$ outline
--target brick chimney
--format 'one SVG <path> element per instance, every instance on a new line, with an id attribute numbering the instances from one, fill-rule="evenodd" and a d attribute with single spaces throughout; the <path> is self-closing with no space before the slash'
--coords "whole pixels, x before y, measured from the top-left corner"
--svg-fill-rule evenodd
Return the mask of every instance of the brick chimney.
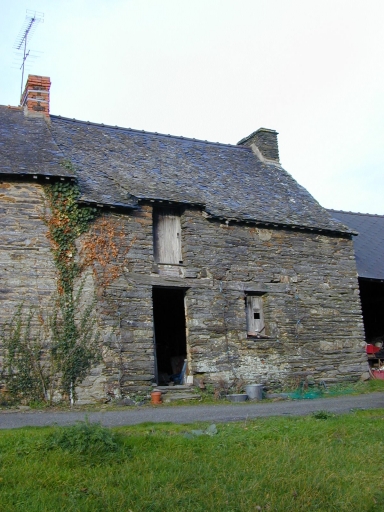
<path id="1" fill-rule="evenodd" d="M 28 75 L 28 79 L 23 93 L 21 99 L 21 106 L 23 106 L 26 115 L 49 116 L 49 92 L 51 84 L 50 78 L 36 75 Z"/>
<path id="2" fill-rule="evenodd" d="M 279 158 L 278 141 L 277 137 L 278 133 L 274 130 L 269 129 L 265 128 L 261 128 L 239 141 L 237 145 L 242 145 L 250 147 L 253 151 L 262 161 L 269 162 L 280 163 Z"/>

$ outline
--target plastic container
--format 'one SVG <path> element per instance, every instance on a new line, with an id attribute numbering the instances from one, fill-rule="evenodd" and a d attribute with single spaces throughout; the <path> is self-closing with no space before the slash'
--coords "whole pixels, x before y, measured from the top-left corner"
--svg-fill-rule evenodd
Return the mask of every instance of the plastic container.
<path id="1" fill-rule="evenodd" d="M 246 392 L 250 400 L 262 400 L 263 396 L 263 385 L 261 384 L 250 384 L 245 387 Z"/>
<path id="2" fill-rule="evenodd" d="M 377 352 L 382 348 L 380 347 L 376 347 L 375 345 L 371 344 L 367 344 L 366 347 L 366 353 L 369 354 L 373 354 Z"/>
<path id="3" fill-rule="evenodd" d="M 377 379 L 384 380 L 384 371 L 382 370 L 372 370 L 372 374 L 376 380 Z"/>

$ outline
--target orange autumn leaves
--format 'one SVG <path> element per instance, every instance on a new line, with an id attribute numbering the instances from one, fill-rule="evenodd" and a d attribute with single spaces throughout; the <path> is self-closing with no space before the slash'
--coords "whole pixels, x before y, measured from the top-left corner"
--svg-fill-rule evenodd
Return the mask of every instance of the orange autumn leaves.
<path id="1" fill-rule="evenodd" d="M 127 235 L 123 229 L 118 224 L 118 218 L 100 218 L 95 221 L 90 231 L 84 235 L 80 252 L 81 266 L 82 270 L 92 268 L 99 284 L 105 287 L 122 274 L 125 258 L 136 240 L 136 237 L 127 243 Z"/>

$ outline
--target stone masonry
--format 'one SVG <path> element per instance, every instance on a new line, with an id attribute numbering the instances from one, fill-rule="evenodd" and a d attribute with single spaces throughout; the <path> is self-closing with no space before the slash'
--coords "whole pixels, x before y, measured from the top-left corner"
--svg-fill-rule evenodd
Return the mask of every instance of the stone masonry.
<path id="1" fill-rule="evenodd" d="M 197 207 L 184 207 L 181 213 L 183 265 L 177 266 L 177 275 L 164 275 L 155 263 L 153 257 L 152 204 L 143 202 L 140 208 L 130 213 L 104 213 L 117 219 L 125 235 L 121 242 L 131 249 L 118 261 L 120 276 L 104 289 L 97 290 L 98 302 L 97 306 L 98 322 L 103 335 L 103 363 L 93 370 L 78 391 L 80 401 L 92 401 L 105 398 L 107 394 L 124 395 L 148 391 L 155 377 L 154 364 L 152 286 L 177 287 L 185 288 L 188 357 L 190 373 L 209 382 L 237 377 L 249 382 L 261 382 L 271 386 L 291 381 L 304 372 L 328 383 L 358 380 L 368 367 L 363 348 L 364 337 L 352 243 L 349 235 L 339 236 L 289 229 L 267 229 L 239 222 L 222 222 L 209 216 Z M 54 293 L 56 276 L 43 219 L 44 206 L 42 185 L 36 183 L 1 181 L 0 186 L 0 250 L 2 322 L 8 321 L 21 301 L 32 305 L 47 304 Z M 247 335 L 245 297 L 249 292 L 262 293 L 267 338 L 255 339 Z"/>

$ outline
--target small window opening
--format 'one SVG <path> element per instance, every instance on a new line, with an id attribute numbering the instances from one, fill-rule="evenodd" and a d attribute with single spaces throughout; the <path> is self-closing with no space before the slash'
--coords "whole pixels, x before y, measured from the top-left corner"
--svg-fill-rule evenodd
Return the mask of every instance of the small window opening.
<path id="1" fill-rule="evenodd" d="M 246 308 L 247 330 L 248 336 L 257 337 L 266 337 L 265 328 L 263 309 L 263 297 L 260 295 L 247 295 L 245 301 L 246 299 Z"/>

